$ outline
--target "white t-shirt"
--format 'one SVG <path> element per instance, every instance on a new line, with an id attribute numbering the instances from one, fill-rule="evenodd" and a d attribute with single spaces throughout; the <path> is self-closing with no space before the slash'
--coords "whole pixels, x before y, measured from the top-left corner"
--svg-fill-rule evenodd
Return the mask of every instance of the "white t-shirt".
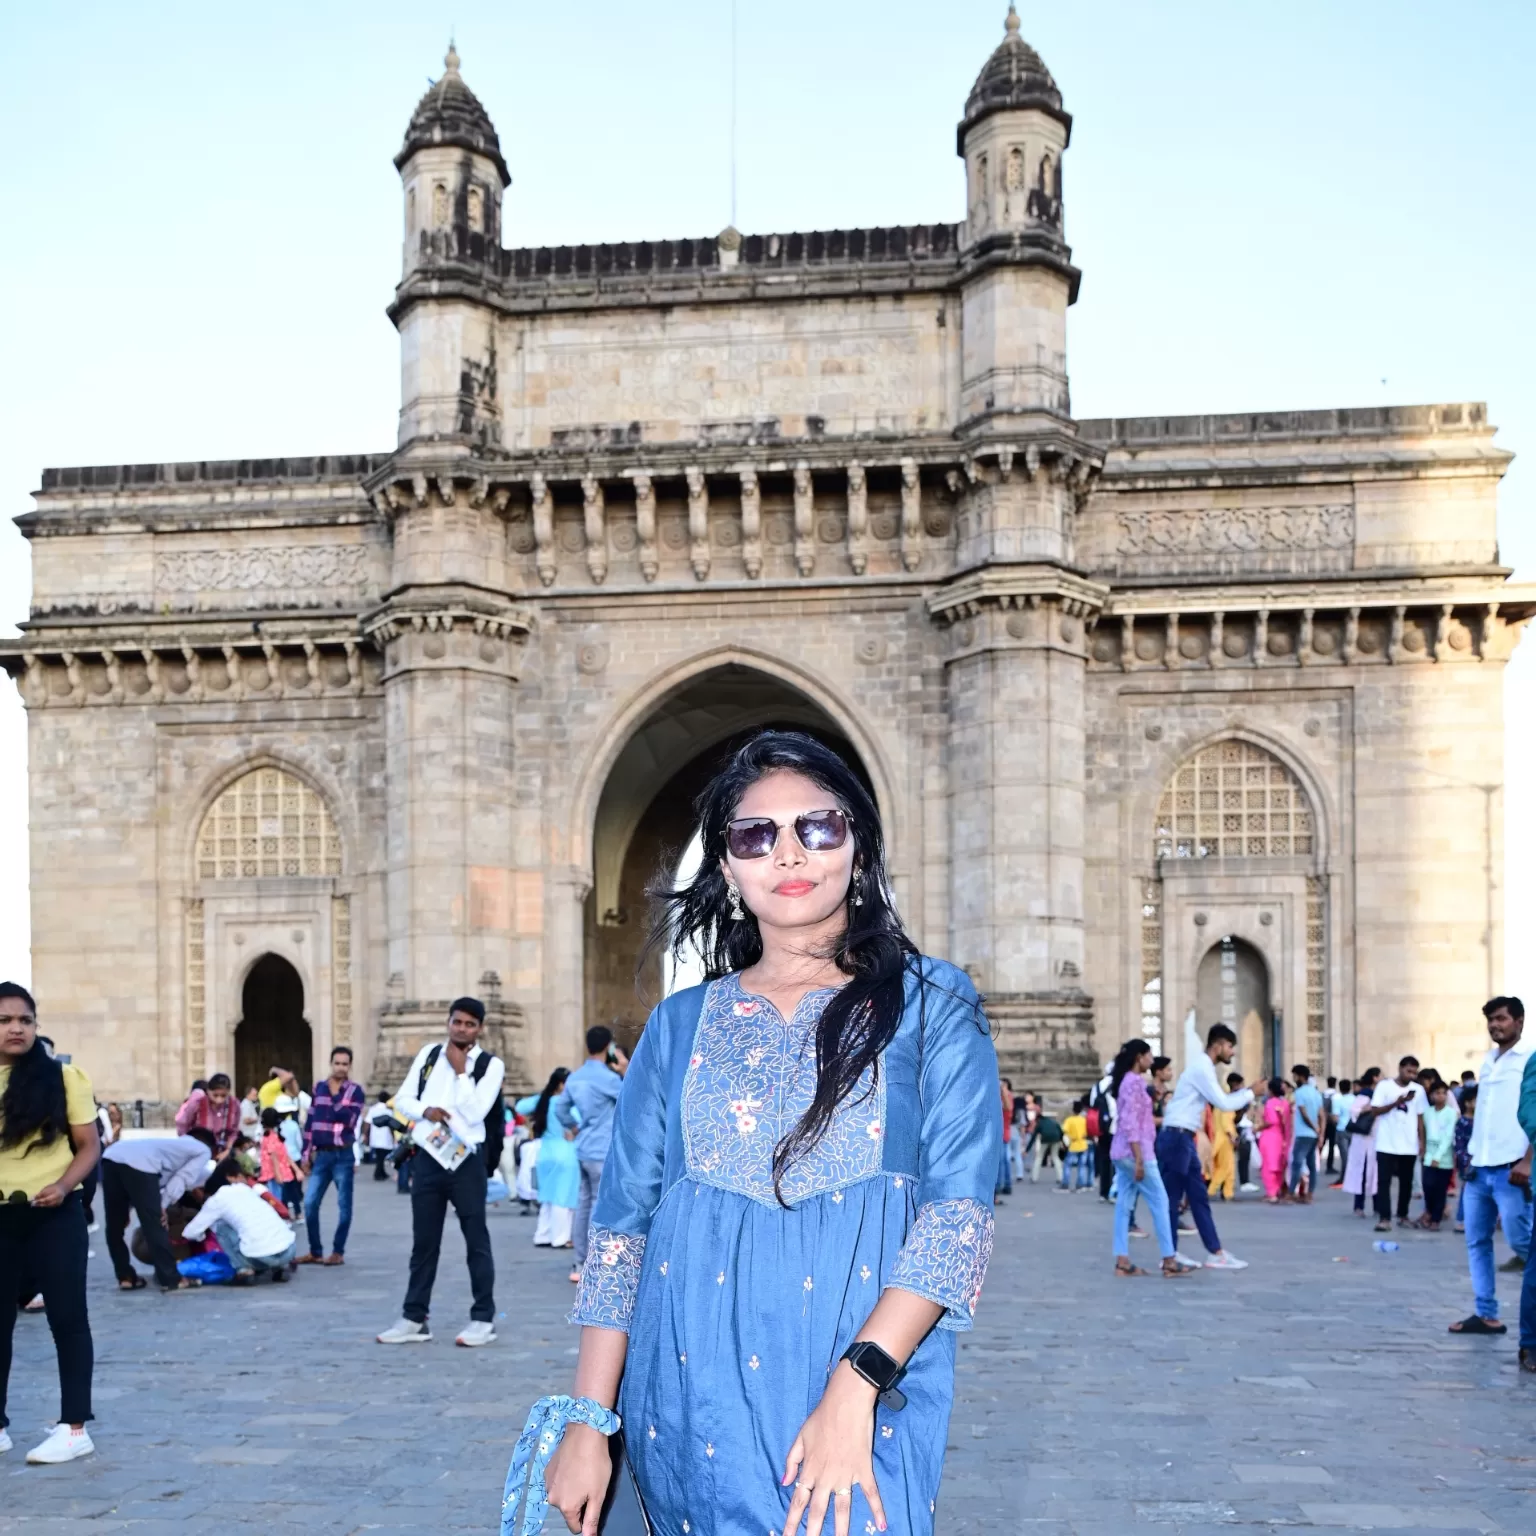
<path id="1" fill-rule="evenodd" d="M 388 1123 L 393 1117 L 393 1111 L 387 1103 L 376 1103 L 368 1112 L 368 1144 L 371 1149 L 380 1150 L 389 1150 L 395 1146 L 395 1136 Z"/>
<path id="2" fill-rule="evenodd" d="M 1372 1106 L 1377 1108 L 1392 1105 L 1406 1093 L 1412 1096 L 1401 1109 L 1387 1111 L 1375 1119 L 1374 1150 L 1378 1153 L 1419 1156 L 1419 1121 L 1426 1107 L 1426 1097 L 1421 1087 L 1415 1082 L 1405 1089 L 1393 1078 L 1380 1081 L 1373 1093 Z"/>
<path id="3" fill-rule="evenodd" d="M 254 1187 L 240 1183 L 228 1183 L 206 1200 L 197 1215 L 187 1225 L 183 1234 L 190 1239 L 201 1238 L 216 1221 L 225 1221 L 235 1228 L 242 1253 L 249 1258 L 270 1258 L 284 1252 L 293 1242 L 293 1234 L 288 1226 Z"/>

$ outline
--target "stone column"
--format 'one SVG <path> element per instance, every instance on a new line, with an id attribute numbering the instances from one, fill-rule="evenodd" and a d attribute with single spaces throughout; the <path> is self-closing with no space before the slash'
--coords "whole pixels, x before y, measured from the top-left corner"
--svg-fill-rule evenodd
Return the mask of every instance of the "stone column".
<path id="1" fill-rule="evenodd" d="M 456 495 L 451 488 L 436 501 L 405 506 L 395 518 L 395 589 L 368 626 L 384 657 L 386 842 L 385 856 L 387 972 L 400 978 L 398 998 L 385 1005 L 376 1070 L 381 1082 L 442 1026 L 448 1001 L 513 973 L 519 907 L 515 850 L 514 693 L 530 616 L 493 592 L 504 587 L 504 529 L 493 511 Z M 503 1055 L 515 1052 L 520 1007 L 498 993 L 496 1016 L 488 1015 L 491 1045 Z"/>

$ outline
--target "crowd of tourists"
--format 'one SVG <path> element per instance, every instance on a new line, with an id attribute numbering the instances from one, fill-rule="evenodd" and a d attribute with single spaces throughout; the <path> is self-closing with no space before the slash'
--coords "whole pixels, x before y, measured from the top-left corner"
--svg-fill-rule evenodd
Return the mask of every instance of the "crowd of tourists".
<path id="1" fill-rule="evenodd" d="M 1235 1270 L 1248 1266 L 1221 1245 L 1211 1202 L 1251 1194 L 1270 1205 L 1311 1205 L 1323 1183 L 1351 1197 L 1355 1216 L 1375 1215 L 1375 1232 L 1452 1230 L 1466 1238 L 1474 1310 L 1449 1331 L 1477 1335 L 1502 1335 L 1495 1271 L 1523 1273 L 1519 1365 L 1536 1373 L 1536 1266 L 1529 1263 L 1532 1231 L 1532 1144 L 1536 1139 L 1536 1054 L 1525 1038 L 1522 1000 L 1499 995 L 1482 1008 L 1491 1045 L 1478 1072 L 1464 1071 L 1454 1083 L 1409 1053 L 1389 1076 L 1373 1065 L 1354 1079 L 1327 1078 L 1320 1086 L 1305 1063 L 1250 1086 L 1230 1066 L 1237 1048 L 1236 1032 L 1218 1022 L 1201 1041 L 1191 1015 L 1186 1022 L 1185 1067 L 1175 1083 L 1170 1059 L 1139 1038 L 1125 1042 L 1096 1085 L 1057 1120 L 1029 1091 L 1016 1095 L 1008 1079 L 1001 1083 L 1006 1140 L 995 1198 L 1006 1199 L 1015 1179 L 1053 1177 L 1058 1193 L 1093 1191 L 1114 1208 L 1112 1250 L 1116 1275 L 1139 1278 L 1148 1272 L 1131 1257 L 1130 1239 L 1149 1235 L 1136 1219 L 1146 1209 L 1165 1277 L 1182 1278 L 1199 1269 Z M 1178 1251 L 1180 1234 L 1197 1234 L 1207 1253 L 1198 1261 Z M 1511 1252 L 1501 1266 L 1495 1263 L 1494 1233 L 1501 1227 Z"/>

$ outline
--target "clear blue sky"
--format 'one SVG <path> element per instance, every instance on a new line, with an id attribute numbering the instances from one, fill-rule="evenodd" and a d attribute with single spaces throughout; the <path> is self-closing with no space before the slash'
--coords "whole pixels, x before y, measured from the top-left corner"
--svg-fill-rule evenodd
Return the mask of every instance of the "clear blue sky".
<path id="1" fill-rule="evenodd" d="M 112 6 L 60 3 L 0 9 L 4 227 L 0 287 L 8 296 L 0 395 L 0 621 L 25 613 L 27 548 L 11 527 L 45 465 L 385 449 L 394 443 L 398 349 L 384 310 L 398 273 L 399 183 L 391 162 L 412 108 L 455 29 L 465 77 L 493 115 L 512 174 L 505 238 L 513 244 L 712 234 L 729 220 L 730 0 L 675 0 L 602 6 L 515 2 Z M 1076 122 L 1065 166 L 1068 235 L 1086 277 L 1069 329 L 1074 404 L 1081 416 L 1484 399 L 1518 460 L 1501 493 L 1505 561 L 1536 575 L 1535 93 L 1536 5 L 1498 0 L 1293 0 L 1283 5 L 1088 0 L 1022 5 L 1023 31 L 1052 68 Z M 954 219 L 964 211 L 953 129 L 974 76 L 1000 35 L 1006 0 L 740 3 L 737 224 L 747 232 Z M 1510 669 L 1508 982 L 1536 992 L 1535 905 L 1518 881 L 1536 862 L 1536 802 L 1523 766 L 1536 740 L 1536 639 Z M 0 975 L 26 975 L 24 728 L 13 688 L 0 702 Z"/>

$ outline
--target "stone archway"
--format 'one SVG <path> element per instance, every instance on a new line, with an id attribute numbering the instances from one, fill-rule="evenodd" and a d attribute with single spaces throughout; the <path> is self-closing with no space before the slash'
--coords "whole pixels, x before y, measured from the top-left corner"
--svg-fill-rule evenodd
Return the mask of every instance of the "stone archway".
<path id="1" fill-rule="evenodd" d="M 855 749 L 827 711 L 789 684 L 746 666 L 730 663 L 694 677 L 660 700 L 631 734 L 611 766 L 598 803 L 593 834 L 594 885 L 586 900 L 584 931 L 586 1024 L 608 1023 L 626 1044 L 632 1044 L 660 993 L 660 970 L 653 962 L 637 983 L 636 972 L 649 918 L 646 890 L 658 877 L 670 875 L 695 832 L 692 804 L 724 757 L 745 737 L 768 726 L 802 730 L 834 748 L 869 785 L 870 775 Z"/>
<path id="2" fill-rule="evenodd" d="M 1227 1023 L 1239 1036 L 1235 1068 L 1251 1083 L 1258 1077 L 1268 1077 L 1278 1071 L 1277 1034 L 1271 1000 L 1269 968 L 1259 950 L 1241 938 L 1227 934 L 1209 948 L 1200 961 L 1197 974 L 1197 1020 L 1201 1039 L 1213 1023 Z"/>
<path id="3" fill-rule="evenodd" d="M 292 963 L 270 951 L 257 958 L 246 975 L 242 990 L 242 1015 L 235 1031 L 236 1088 L 241 1094 L 249 1087 L 264 1082 L 272 1065 L 281 1066 L 293 1071 L 305 1088 L 314 1081 L 312 1029 L 304 1013 L 304 983 Z"/>

